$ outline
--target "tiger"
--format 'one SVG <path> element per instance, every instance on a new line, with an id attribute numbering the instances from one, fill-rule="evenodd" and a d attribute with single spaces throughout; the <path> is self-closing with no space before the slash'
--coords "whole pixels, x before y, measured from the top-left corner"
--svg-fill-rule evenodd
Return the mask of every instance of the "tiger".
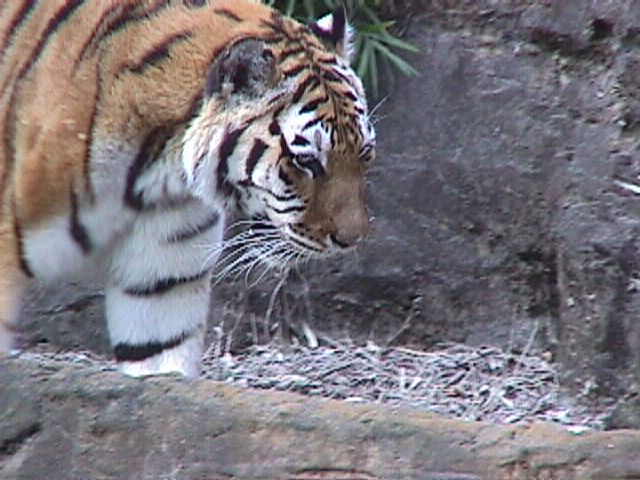
<path id="1" fill-rule="evenodd" d="M 200 371 L 214 273 L 229 218 L 245 218 L 253 237 L 244 236 L 244 256 L 280 268 L 300 258 L 323 258 L 353 249 L 367 237 L 371 220 L 366 200 L 365 177 L 375 153 L 376 137 L 363 84 L 351 66 L 354 34 L 343 6 L 306 26 L 259 2 L 244 0 L 13 0 L 0 3 L 0 352 L 12 351 L 23 294 L 33 282 L 55 282 L 96 271 L 103 282 L 108 335 L 119 370 L 132 377 L 176 372 L 194 378 Z"/>

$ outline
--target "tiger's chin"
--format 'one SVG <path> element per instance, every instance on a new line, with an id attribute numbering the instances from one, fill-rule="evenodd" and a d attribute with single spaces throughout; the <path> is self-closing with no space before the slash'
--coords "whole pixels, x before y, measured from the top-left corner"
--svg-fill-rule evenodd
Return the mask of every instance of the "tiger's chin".
<path id="1" fill-rule="evenodd" d="M 282 250 L 273 255 L 266 255 L 260 260 L 266 267 L 283 272 L 287 271 L 292 267 L 308 263 L 313 260 L 322 260 L 341 255 L 354 250 L 354 247 L 345 248 L 335 245 L 328 237 L 325 242 L 305 237 L 304 237 L 286 230 L 281 231 Z"/>
<path id="2" fill-rule="evenodd" d="M 281 233 L 284 239 L 290 244 L 292 248 L 310 256 L 311 257 L 326 257 L 331 255 L 330 248 L 328 243 L 324 243 L 315 239 L 304 236 L 296 232 L 295 225 L 286 225 L 281 229 Z"/>
<path id="3" fill-rule="evenodd" d="M 313 259 L 327 257 L 327 247 L 314 241 L 306 239 L 294 233 L 289 225 L 285 224 L 278 225 L 264 217 L 255 217 L 251 219 L 238 222 L 241 231 L 235 233 L 223 243 L 224 254 L 217 263 L 217 270 L 214 275 L 216 282 L 226 278 L 235 279 L 244 277 L 246 281 L 252 279 L 257 282 L 270 276 L 282 276 L 292 267 L 304 264 Z"/>
<path id="4" fill-rule="evenodd" d="M 299 244 L 283 239 L 284 244 L 281 250 L 271 255 L 265 255 L 260 252 L 255 252 L 258 260 L 258 265 L 251 266 L 247 270 L 251 277 L 255 277 L 258 281 L 262 279 L 271 276 L 280 278 L 284 276 L 293 268 L 299 267 L 307 264 L 314 260 L 322 260 L 331 256 L 336 253 L 327 248 L 321 249 L 312 249 L 304 247 L 300 247 Z"/>

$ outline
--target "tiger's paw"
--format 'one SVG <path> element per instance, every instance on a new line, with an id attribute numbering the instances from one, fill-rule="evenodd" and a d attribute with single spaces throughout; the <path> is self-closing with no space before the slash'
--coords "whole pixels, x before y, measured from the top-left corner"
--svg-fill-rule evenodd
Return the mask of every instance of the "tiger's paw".
<path id="1" fill-rule="evenodd" d="M 115 345 L 115 353 L 119 368 L 124 374 L 135 377 L 171 374 L 177 373 L 187 377 L 195 378 L 199 375 L 203 345 L 203 335 L 198 334 L 185 339 L 181 338 L 165 343 L 153 342 L 143 345 L 133 346 Z"/>

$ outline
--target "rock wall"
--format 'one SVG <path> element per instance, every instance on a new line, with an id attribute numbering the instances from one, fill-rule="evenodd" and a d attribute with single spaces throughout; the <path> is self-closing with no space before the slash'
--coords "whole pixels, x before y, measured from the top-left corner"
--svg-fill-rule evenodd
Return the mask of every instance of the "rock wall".
<path id="1" fill-rule="evenodd" d="M 640 308 L 638 254 L 640 199 L 633 191 L 640 169 L 636 137 L 640 124 L 640 4 L 631 0 L 604 0 L 569 2 L 487 0 L 475 1 L 452 0 L 424 3 L 410 30 L 410 39 L 421 51 L 411 59 L 421 74 L 418 78 L 397 78 L 387 100 L 376 110 L 379 151 L 370 175 L 370 201 L 376 219 L 372 237 L 356 256 L 309 267 L 302 272 L 310 284 L 313 329 L 356 338 L 427 346 L 445 340 L 523 346 L 534 332 L 537 347 L 549 351 L 563 366 L 567 383 L 580 390 L 620 395 L 640 380 Z M 44 294 L 37 290 L 23 312 L 30 340 L 42 339 L 106 349 L 106 336 L 84 317 L 99 317 L 100 294 L 69 296 L 67 289 Z M 221 285 L 213 312 L 214 322 L 247 313 L 263 317 L 271 288 L 255 289 L 238 301 L 233 287 Z M 80 324 L 89 325 L 90 334 L 81 334 Z M 310 314 L 300 307 L 292 316 Z M 299 293 L 300 282 L 290 288 Z"/>
<path id="2" fill-rule="evenodd" d="M 0 360 L 0 477 L 5 480 L 25 479 L 184 480 L 278 479 L 283 480 L 580 480 L 599 479 L 616 480 L 640 478 L 640 433 L 632 431 L 594 432 L 576 435 L 550 425 L 498 427 L 479 423 L 448 420 L 415 411 L 356 405 L 289 394 L 260 392 L 225 386 L 219 383 L 170 378 L 130 379 L 116 373 L 59 362 L 13 360 Z"/>

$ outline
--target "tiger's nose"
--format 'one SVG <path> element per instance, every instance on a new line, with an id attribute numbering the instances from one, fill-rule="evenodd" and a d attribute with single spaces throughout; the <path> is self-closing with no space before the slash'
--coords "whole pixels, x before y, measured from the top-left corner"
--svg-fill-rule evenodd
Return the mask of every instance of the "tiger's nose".
<path id="1" fill-rule="evenodd" d="M 356 246 L 364 240 L 368 233 L 370 228 L 370 219 L 367 214 L 351 220 L 347 223 L 343 223 L 343 225 L 334 232 L 329 235 L 332 242 L 337 246 L 344 249 Z"/>

